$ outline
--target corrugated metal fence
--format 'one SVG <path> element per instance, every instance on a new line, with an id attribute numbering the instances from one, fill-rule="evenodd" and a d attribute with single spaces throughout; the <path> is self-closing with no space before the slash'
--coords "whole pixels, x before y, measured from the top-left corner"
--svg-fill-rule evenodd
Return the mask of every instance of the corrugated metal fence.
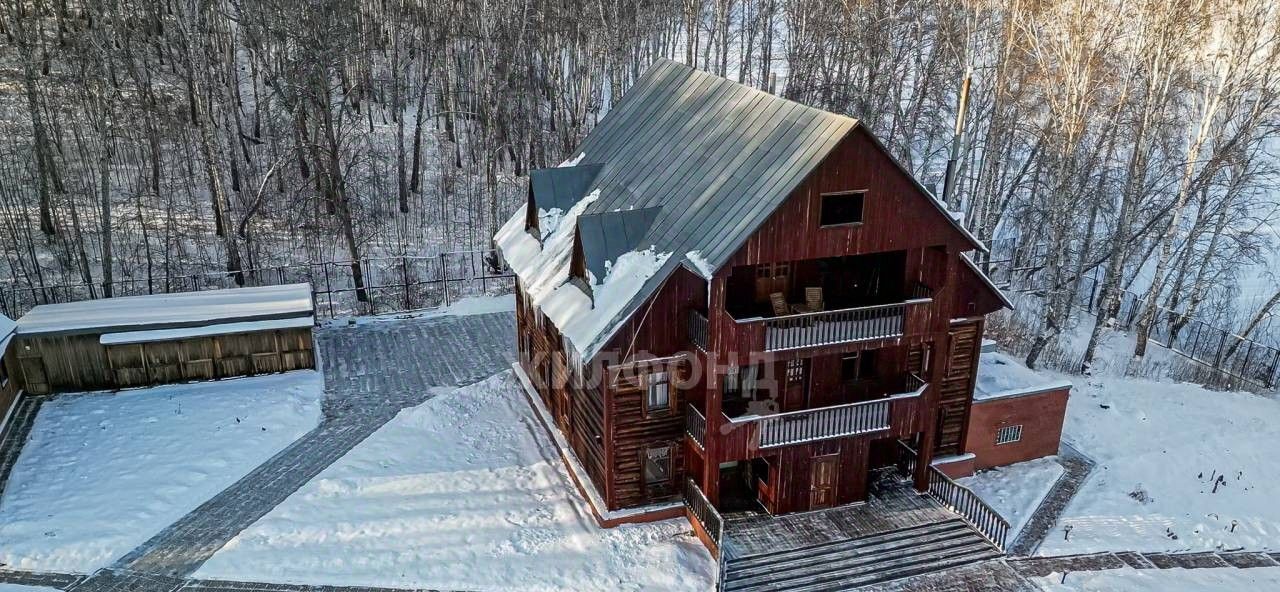
<path id="1" fill-rule="evenodd" d="M 509 293 L 514 287 L 514 276 L 494 250 L 444 252 L 434 256 L 400 256 L 361 259 L 358 264 L 363 280 L 363 288 L 356 286 L 353 261 L 337 261 L 269 267 L 242 271 L 245 287 L 311 282 L 317 316 L 328 318 L 351 314 L 374 314 L 412 310 L 447 305 L 463 297 Z M 79 283 L 39 286 L 21 286 L 0 283 L 0 311 L 12 318 L 20 317 L 36 305 L 101 298 L 102 284 Z M 187 292 L 236 287 L 235 275 L 222 271 L 148 278 L 124 278 L 112 282 L 113 296 L 123 296 Z"/>

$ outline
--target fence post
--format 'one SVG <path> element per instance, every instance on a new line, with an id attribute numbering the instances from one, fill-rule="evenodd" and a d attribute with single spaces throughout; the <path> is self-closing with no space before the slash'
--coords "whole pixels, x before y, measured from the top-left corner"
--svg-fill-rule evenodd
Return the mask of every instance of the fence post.
<path id="1" fill-rule="evenodd" d="M 1227 330 L 1220 330 L 1222 336 L 1219 341 L 1219 344 L 1215 353 L 1213 367 L 1221 369 L 1222 356 L 1225 350 L 1225 342 L 1229 333 Z"/>
<path id="2" fill-rule="evenodd" d="M 445 306 L 450 306 L 449 287 L 448 283 L 449 277 L 447 270 L 446 256 L 443 252 L 439 254 L 440 259 L 441 281 L 443 292 Z"/>
<path id="3" fill-rule="evenodd" d="M 410 290 L 408 267 L 408 260 L 407 256 L 401 256 L 402 277 L 404 285 L 405 309 L 409 311 L 413 309 Z"/>
<path id="4" fill-rule="evenodd" d="M 1280 369 L 1280 349 L 1277 349 L 1273 359 L 1270 372 L 1268 373 L 1267 384 L 1268 388 L 1273 388 L 1276 384 L 1276 378 L 1277 370 Z"/>

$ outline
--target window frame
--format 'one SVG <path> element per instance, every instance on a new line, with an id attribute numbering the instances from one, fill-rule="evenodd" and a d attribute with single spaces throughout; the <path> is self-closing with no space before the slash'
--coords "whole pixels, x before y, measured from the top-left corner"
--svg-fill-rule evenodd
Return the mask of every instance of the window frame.
<path id="1" fill-rule="evenodd" d="M 998 428 L 995 435 L 995 445 L 999 446 L 1016 443 L 1021 441 L 1024 430 L 1024 424 L 1010 424 Z"/>
<path id="2" fill-rule="evenodd" d="M 640 459 L 641 481 L 645 491 L 646 497 L 656 497 L 671 494 L 675 475 L 674 452 L 674 447 L 671 443 L 665 442 L 660 444 L 647 445 L 639 450 Z M 649 468 L 651 463 L 665 471 L 665 479 L 651 481 Z M 659 453 L 662 464 L 656 464 L 654 453 Z"/>
<path id="3" fill-rule="evenodd" d="M 644 374 L 642 382 L 643 392 L 643 407 L 644 417 L 651 417 L 664 416 L 672 413 L 675 406 L 675 399 L 672 395 L 672 376 L 670 371 L 666 369 Z M 665 386 L 665 393 L 666 401 L 665 405 L 654 405 L 651 399 L 654 392 L 654 387 L 660 385 Z"/>
<path id="4" fill-rule="evenodd" d="M 840 380 L 845 383 L 865 381 L 877 378 L 875 370 L 876 357 L 872 350 L 861 350 L 841 355 L 840 376 Z M 847 360 L 854 359 L 853 365 L 856 371 L 855 376 L 851 377 L 847 376 L 845 371 Z"/>
<path id="5" fill-rule="evenodd" d="M 867 197 L 869 192 L 867 189 L 857 189 L 844 191 L 820 193 L 818 224 L 819 228 L 837 228 L 855 226 L 865 224 L 866 214 Z M 824 223 L 827 201 L 830 198 L 850 197 L 848 196 L 857 196 L 859 200 L 858 211 L 858 219 L 852 221 L 828 223 Z"/>

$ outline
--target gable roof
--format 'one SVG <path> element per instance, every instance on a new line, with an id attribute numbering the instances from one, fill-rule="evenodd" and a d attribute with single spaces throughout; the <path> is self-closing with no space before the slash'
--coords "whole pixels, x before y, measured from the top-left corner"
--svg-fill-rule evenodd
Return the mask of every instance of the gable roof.
<path id="1" fill-rule="evenodd" d="M 577 230 L 582 246 L 587 268 L 598 280 L 606 277 L 609 264 L 615 261 L 622 255 L 636 249 L 647 234 L 655 219 L 661 212 L 661 208 L 653 207 L 633 210 L 626 210 L 583 215 L 577 218 Z"/>
<path id="2" fill-rule="evenodd" d="M 536 200 L 536 206 L 540 209 L 546 211 L 557 209 L 567 211 L 585 195 L 602 168 L 599 163 L 577 166 L 567 166 L 545 169 L 538 169 L 530 172 L 530 185 Z"/>
<path id="3" fill-rule="evenodd" d="M 654 262 L 629 267 L 650 275 L 626 278 L 634 290 L 613 290 L 611 297 L 626 297 L 627 303 L 601 302 L 600 291 L 593 289 L 596 300 L 589 308 L 550 306 L 576 314 L 615 315 L 589 323 L 601 330 L 565 335 L 585 359 L 594 356 L 622 322 L 682 263 L 705 277 L 721 267 L 822 161 L 859 123 L 853 118 L 825 112 L 664 59 L 655 62 L 582 142 L 577 153 L 561 167 L 594 172 L 587 186 L 573 186 L 580 201 L 546 224 L 576 231 L 597 283 L 610 281 L 602 272 L 627 252 L 651 250 Z M 530 301 L 541 307 L 539 300 L 560 290 L 560 278 L 548 285 L 548 273 L 567 280 L 570 240 L 546 241 L 537 245 L 524 242 L 523 223 L 528 212 L 517 212 L 494 238 L 510 265 L 528 288 L 531 277 L 540 279 Z M 540 212 L 573 197 L 558 194 L 566 184 L 532 180 L 534 199 Z M 606 225 L 621 226 L 627 230 L 624 242 L 612 243 Z M 567 178 L 575 173 L 547 169 L 542 175 Z M 950 223 L 957 224 L 939 203 L 931 199 Z M 543 238 L 556 234 L 557 228 L 540 228 Z M 550 313 L 551 320 L 564 332 L 565 325 Z M 644 236 L 631 236 L 642 227 Z"/>

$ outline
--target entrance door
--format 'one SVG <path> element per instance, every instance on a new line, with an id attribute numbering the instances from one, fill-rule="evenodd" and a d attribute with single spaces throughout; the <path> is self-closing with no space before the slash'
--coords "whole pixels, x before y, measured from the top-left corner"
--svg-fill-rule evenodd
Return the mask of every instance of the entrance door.
<path id="1" fill-rule="evenodd" d="M 20 357 L 19 362 L 23 376 L 23 389 L 29 393 L 37 395 L 49 393 L 49 387 L 42 357 Z"/>
<path id="2" fill-rule="evenodd" d="M 839 454 L 828 454 L 813 457 L 811 467 L 810 510 L 815 510 L 829 508 L 833 506 L 835 502 L 837 479 L 839 466 Z"/>

